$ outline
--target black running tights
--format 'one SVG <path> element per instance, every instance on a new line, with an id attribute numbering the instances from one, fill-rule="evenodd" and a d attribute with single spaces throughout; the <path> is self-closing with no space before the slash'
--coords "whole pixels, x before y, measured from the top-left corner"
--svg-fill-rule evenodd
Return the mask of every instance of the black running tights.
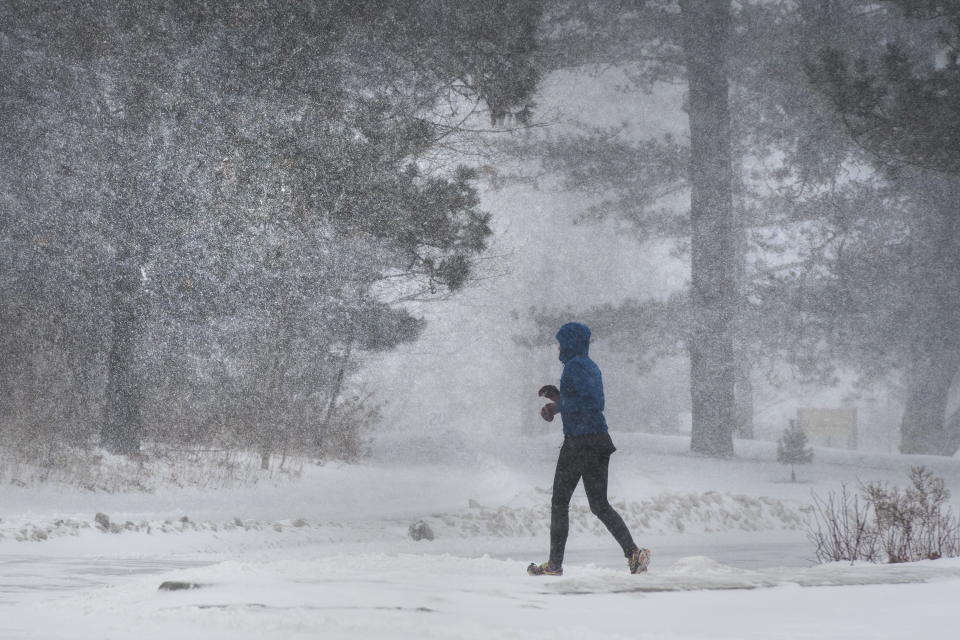
<path id="1" fill-rule="evenodd" d="M 556 469 L 553 487 L 551 515 L 551 542 L 549 563 L 556 568 L 562 566 L 565 547 L 569 529 L 569 504 L 574 491 L 582 476 L 591 510 L 603 523 L 621 546 L 626 557 L 635 549 L 634 541 L 622 518 L 610 504 L 607 497 L 608 469 L 610 455 L 590 449 L 580 449 L 566 440 L 561 448 Z"/>

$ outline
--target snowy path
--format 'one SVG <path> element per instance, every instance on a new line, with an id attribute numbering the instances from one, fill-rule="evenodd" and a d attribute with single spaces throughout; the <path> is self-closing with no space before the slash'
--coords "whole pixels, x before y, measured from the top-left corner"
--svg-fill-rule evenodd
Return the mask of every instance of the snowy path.
<path id="1" fill-rule="evenodd" d="M 123 558 L 96 556 L 76 558 L 52 557 L 37 555 L 0 554 L 0 605 L 13 605 L 32 595 L 45 594 L 60 597 L 82 589 L 117 585 L 126 577 L 154 574 L 160 574 L 183 568 L 212 565 L 214 561 L 186 560 L 168 557 L 156 558 Z"/>
<path id="2" fill-rule="evenodd" d="M 153 540 L 130 541 L 112 554 L 105 549 L 79 556 L 63 555 L 55 548 L 48 554 L 49 545 L 32 545 L 32 553 L 14 553 L 16 547 L 6 546 L 6 552 L 0 554 L 0 605 L 16 603 L 24 594 L 48 592 L 65 592 L 93 587 L 117 585 L 143 575 L 159 575 L 186 568 L 215 565 L 227 558 L 255 560 L 266 559 L 277 553 L 307 557 L 338 555 L 368 555 L 374 547 L 384 548 L 382 543 L 294 545 L 297 549 L 239 550 L 229 553 L 191 552 L 174 554 L 138 549 L 133 545 Z M 682 558 L 697 554 L 707 556 L 722 564 L 742 569 L 776 566 L 809 567 L 809 546 L 798 532 L 780 532 L 780 536 L 764 533 L 699 536 L 680 536 L 679 543 L 653 537 L 647 542 L 656 548 L 656 566 L 670 566 Z M 451 540 L 417 543 L 406 541 L 392 544 L 392 553 L 486 557 L 512 562 L 520 572 L 528 561 L 538 559 L 543 555 L 546 539 L 530 538 Z M 569 566 L 585 566 L 621 571 L 625 565 L 612 541 L 605 537 L 579 536 L 571 539 L 566 556 Z M 261 536 L 256 544 L 264 544 Z M 783 539 L 774 542 L 771 536 Z"/>
<path id="3" fill-rule="evenodd" d="M 6 609 L 0 627 L 0 637 L 7 638 L 181 638 L 585 638 L 938 638 L 954 624 L 952 607 L 960 580 L 960 563 L 954 560 L 895 566 L 830 566 L 752 570 L 733 567 L 696 555 L 638 577 L 603 567 L 571 565 L 563 578 L 537 579 L 520 574 L 518 563 L 490 558 L 466 558 L 445 554 L 356 554 L 313 557 L 309 548 L 277 552 L 274 560 L 234 560 L 151 575 L 109 577 L 110 586 L 21 594 L 16 608 Z M 159 592 L 159 581 L 177 579 L 206 585 L 190 591 Z"/>
<path id="4" fill-rule="evenodd" d="M 572 537 L 564 578 L 531 578 L 523 574 L 524 563 L 545 541 L 533 538 L 439 540 L 433 543 L 396 542 L 387 553 L 373 552 L 371 543 L 322 543 L 236 548 L 228 553 L 132 554 L 130 548 L 78 558 L 62 555 L 55 546 L 33 545 L 35 552 L 50 548 L 50 554 L 0 554 L 0 638 L 77 639 L 129 638 L 133 628 L 137 638 L 417 638 L 851 638 L 942 638 L 940 630 L 953 623 L 948 606 L 960 586 L 960 560 L 886 566 L 809 566 L 807 546 L 798 532 L 684 535 L 649 541 L 657 551 L 653 568 L 645 576 L 630 576 L 605 537 Z M 162 592 L 156 588 L 165 580 L 180 580 L 204 585 L 190 591 Z M 494 552 L 477 557 L 485 548 Z"/>

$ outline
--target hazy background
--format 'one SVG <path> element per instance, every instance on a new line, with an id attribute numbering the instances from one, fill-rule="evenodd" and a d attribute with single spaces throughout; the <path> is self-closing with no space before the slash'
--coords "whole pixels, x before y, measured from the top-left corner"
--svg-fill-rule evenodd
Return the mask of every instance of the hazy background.
<path id="1" fill-rule="evenodd" d="M 428 321 L 419 342 L 371 358 L 360 379 L 384 393 L 385 429 L 438 434 L 455 429 L 481 438 L 507 439 L 560 431 L 559 423 L 545 423 L 538 415 L 542 400 L 535 395 L 541 384 L 557 383 L 561 369 L 551 331 L 549 347 L 526 347 L 515 340 L 538 335 L 531 318 L 531 308 L 579 309 L 667 295 L 690 283 L 689 256 L 677 255 L 674 242 L 646 240 L 620 221 L 579 222 L 589 199 L 566 191 L 548 177 L 538 187 L 522 184 L 496 188 L 481 182 L 482 206 L 493 215 L 490 253 L 479 263 L 477 279 L 464 291 L 452 294 L 448 300 L 411 306 Z M 683 88 L 661 83 L 650 93 L 619 90 L 626 81 L 622 72 L 611 70 L 579 73 L 555 72 L 545 79 L 535 98 L 544 127 L 532 135 L 546 137 L 578 130 L 584 123 L 598 127 L 623 127 L 620 137 L 639 140 L 669 133 L 686 136 Z M 689 392 L 685 358 L 666 365 L 672 377 L 657 380 L 657 373 L 639 373 L 633 352 L 608 345 L 602 333 L 594 333 L 591 354 L 603 371 L 607 406 L 605 412 L 612 430 L 689 433 Z M 789 380 L 773 389 L 756 376 L 755 420 L 758 438 L 776 440 L 799 407 L 857 407 L 860 449 L 895 453 L 900 402 L 886 392 L 856 393 L 850 378 L 828 388 Z M 651 417 L 651 404 L 667 400 L 687 406 L 671 430 L 669 418 Z M 575 310 L 569 320 L 578 320 Z"/>

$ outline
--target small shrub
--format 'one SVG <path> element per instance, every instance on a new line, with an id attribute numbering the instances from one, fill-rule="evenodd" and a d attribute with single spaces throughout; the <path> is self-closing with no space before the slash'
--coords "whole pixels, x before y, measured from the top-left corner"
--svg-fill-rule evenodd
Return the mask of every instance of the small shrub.
<path id="1" fill-rule="evenodd" d="M 814 495 L 814 524 L 808 535 L 816 548 L 816 556 L 821 562 L 865 560 L 871 562 L 885 561 L 895 563 L 960 556 L 960 520 L 947 505 L 950 494 L 943 481 L 923 466 L 910 468 L 909 474 L 910 486 L 904 490 L 877 482 L 861 483 L 858 494 L 851 493 L 844 484 L 839 494 L 831 492 L 825 500 Z"/>
<path id="2" fill-rule="evenodd" d="M 911 467 L 909 474 L 911 485 L 905 490 L 876 483 L 868 483 L 862 487 L 873 508 L 881 547 L 890 562 L 906 562 L 922 559 L 936 559 L 947 555 L 958 556 L 958 522 L 947 505 L 950 495 L 943 480 L 924 467 Z"/>
<path id="3" fill-rule="evenodd" d="M 815 527 L 808 532 L 808 536 L 815 545 L 817 558 L 820 562 L 865 560 L 871 562 L 878 562 L 878 550 L 875 531 L 870 523 L 871 513 L 869 502 L 862 500 L 844 484 L 839 493 L 831 492 L 825 500 L 813 494 L 813 511 Z"/>

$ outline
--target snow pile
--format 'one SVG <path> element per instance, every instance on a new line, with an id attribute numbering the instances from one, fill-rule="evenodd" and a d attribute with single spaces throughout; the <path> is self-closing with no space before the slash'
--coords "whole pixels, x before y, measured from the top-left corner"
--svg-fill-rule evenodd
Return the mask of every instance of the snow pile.
<path id="1" fill-rule="evenodd" d="M 755 531 L 781 529 L 801 529 L 806 526 L 810 512 L 809 506 L 777 499 L 716 492 L 682 494 L 662 493 L 649 500 L 613 503 L 633 532 L 650 534 L 703 533 L 727 531 Z M 226 520 L 194 520 L 189 518 L 111 521 L 108 515 L 99 513 L 89 519 L 74 517 L 50 519 L 26 518 L 0 519 L 0 540 L 41 542 L 52 538 L 85 534 L 171 534 L 189 532 L 223 533 L 262 532 L 281 533 L 295 529 L 311 539 L 330 541 L 368 539 L 370 522 L 314 522 L 304 518 L 273 520 L 235 518 Z M 460 512 L 434 514 L 422 519 L 441 538 L 549 536 L 550 508 L 548 495 L 542 497 L 538 506 L 485 508 L 472 500 L 470 508 Z M 570 531 L 600 536 L 610 535 L 585 504 L 573 503 L 570 508 Z M 397 532 L 407 527 L 407 519 L 380 519 L 377 531 L 381 536 L 386 530 Z"/>
<path id="2" fill-rule="evenodd" d="M 759 497 L 715 491 L 697 493 L 679 493 L 663 492 L 646 500 L 612 502 L 632 531 L 659 534 L 694 532 L 714 532 L 735 530 L 750 531 L 777 529 L 802 529 L 808 524 L 811 513 L 809 505 L 763 496 Z M 436 514 L 427 520 L 440 536 L 540 536 L 549 534 L 550 514 L 550 495 L 545 493 L 537 506 L 486 508 L 473 501 L 470 509 L 464 513 Z M 597 535 L 609 535 L 604 526 L 591 512 L 583 499 L 570 504 L 570 530 Z"/>
<path id="3" fill-rule="evenodd" d="M 34 520 L 26 519 L 6 520 L 0 519 L 0 540 L 9 539 L 20 542 L 42 542 L 52 538 L 68 536 L 78 536 L 85 533 L 126 534 L 134 533 L 151 534 L 169 534 L 191 532 L 216 532 L 269 531 L 281 533 L 289 529 L 310 528 L 316 526 L 303 519 L 276 521 L 253 520 L 236 518 L 228 521 L 194 521 L 185 515 L 175 520 L 149 520 L 112 522 L 106 514 L 98 513 L 90 520 L 71 518 L 63 518 L 52 520 Z"/>

